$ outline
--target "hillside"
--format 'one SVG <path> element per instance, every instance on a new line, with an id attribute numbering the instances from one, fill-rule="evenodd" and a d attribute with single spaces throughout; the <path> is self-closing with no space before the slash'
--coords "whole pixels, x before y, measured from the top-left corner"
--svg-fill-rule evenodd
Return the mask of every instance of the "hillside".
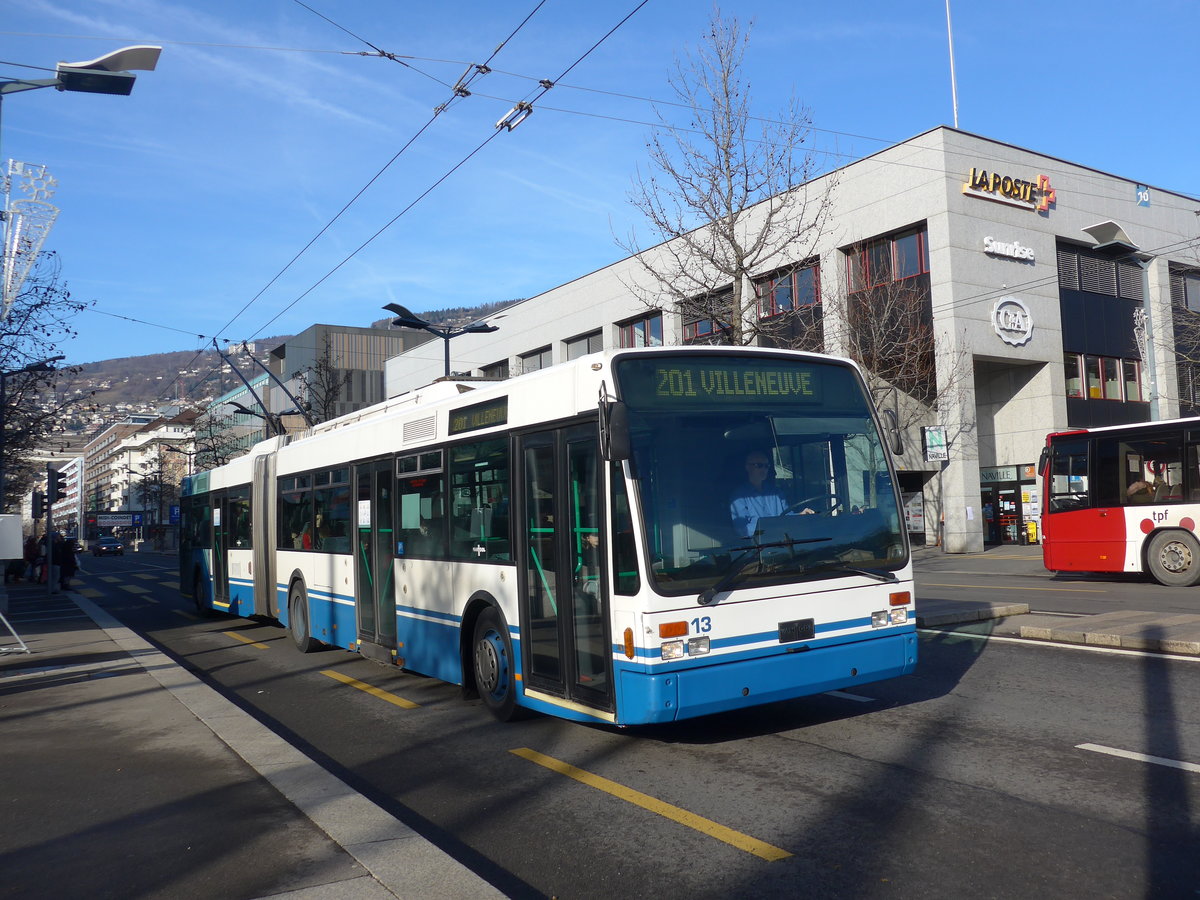
<path id="1" fill-rule="evenodd" d="M 202 351 L 189 350 L 114 358 L 82 365 L 71 389 L 78 395 L 92 393 L 93 414 L 71 423 L 71 428 L 88 431 L 133 413 L 152 413 L 176 400 L 203 405 L 242 384 L 237 375 L 212 348 Z M 452 326 L 466 324 L 520 301 L 503 301 L 468 307 L 460 307 L 424 312 L 419 315 L 432 324 Z M 271 350 L 293 336 L 281 335 L 252 342 L 251 348 L 256 358 L 265 362 Z M 251 379 L 263 371 L 237 351 L 227 350 L 245 377 Z M 390 318 L 371 323 L 371 327 L 388 327 Z"/>

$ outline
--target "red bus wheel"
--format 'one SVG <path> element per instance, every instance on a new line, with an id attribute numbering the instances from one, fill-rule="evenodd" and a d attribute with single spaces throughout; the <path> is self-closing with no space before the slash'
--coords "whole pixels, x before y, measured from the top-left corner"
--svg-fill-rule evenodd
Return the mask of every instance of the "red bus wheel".
<path id="1" fill-rule="evenodd" d="M 1151 539 L 1147 552 L 1147 562 L 1150 573 L 1159 583 L 1169 586 L 1191 586 L 1200 582 L 1200 545 L 1192 535 L 1182 531 L 1173 530 L 1158 533 Z"/>

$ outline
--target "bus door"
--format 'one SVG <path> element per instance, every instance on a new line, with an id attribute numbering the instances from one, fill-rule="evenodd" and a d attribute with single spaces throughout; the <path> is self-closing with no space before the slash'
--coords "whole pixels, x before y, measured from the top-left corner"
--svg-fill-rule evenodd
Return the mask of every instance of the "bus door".
<path id="1" fill-rule="evenodd" d="M 522 633 L 522 661 L 526 689 L 545 691 L 592 707 L 612 709 L 611 660 L 608 595 L 603 562 L 606 553 L 601 500 L 601 464 L 594 424 L 523 435 L 519 441 L 521 465 L 521 516 L 520 597 Z"/>
<path id="2" fill-rule="evenodd" d="M 396 660 L 397 627 L 393 572 L 395 552 L 394 510 L 393 501 L 394 487 L 393 460 L 387 459 L 355 465 L 355 487 L 357 503 L 356 542 L 355 553 L 356 563 L 355 594 L 360 652 L 371 658 L 388 663 Z"/>
<path id="3" fill-rule="evenodd" d="M 276 506 L 275 499 L 275 454 L 263 454 L 254 458 L 254 472 L 250 503 L 251 512 L 253 557 L 252 561 L 255 614 L 279 617 L 279 600 L 276 588 L 274 559 Z"/>
<path id="4" fill-rule="evenodd" d="M 213 605 L 218 609 L 227 610 L 230 604 L 229 589 L 229 561 L 228 557 L 229 543 L 229 504 L 225 492 L 216 492 L 211 495 L 212 551 Z"/>

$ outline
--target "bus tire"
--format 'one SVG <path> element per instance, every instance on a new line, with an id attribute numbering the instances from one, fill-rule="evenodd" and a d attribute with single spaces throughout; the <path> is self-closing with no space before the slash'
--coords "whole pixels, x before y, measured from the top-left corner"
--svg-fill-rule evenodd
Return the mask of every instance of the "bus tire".
<path id="1" fill-rule="evenodd" d="M 192 589 L 193 591 L 193 600 L 197 615 L 203 618 L 211 618 L 213 615 L 213 610 L 206 600 L 206 580 L 198 570 L 193 577 Z"/>
<path id="2" fill-rule="evenodd" d="M 515 668 L 511 642 L 501 616 L 495 607 L 489 606 L 481 612 L 475 623 L 472 642 L 472 661 L 475 683 L 479 695 L 490 712 L 500 721 L 509 721 L 517 716 L 515 677 Z"/>
<path id="3" fill-rule="evenodd" d="M 305 591 L 301 583 L 295 583 L 289 592 L 288 611 L 288 631 L 297 649 L 302 653 L 310 653 L 318 648 L 319 642 L 312 638 L 309 632 L 307 604 Z"/>
<path id="4" fill-rule="evenodd" d="M 1151 574 L 1159 583 L 1169 586 L 1191 586 L 1200 582 L 1200 545 L 1191 534 L 1177 530 L 1158 532 L 1150 541 L 1147 552 L 1147 565 Z"/>

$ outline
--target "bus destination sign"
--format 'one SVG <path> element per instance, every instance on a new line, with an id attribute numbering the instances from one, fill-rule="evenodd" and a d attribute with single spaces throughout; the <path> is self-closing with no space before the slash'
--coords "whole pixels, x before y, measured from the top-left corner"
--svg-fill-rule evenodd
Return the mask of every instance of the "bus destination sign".
<path id="1" fill-rule="evenodd" d="M 454 435 L 507 424 L 507 396 L 450 411 L 448 433 Z"/>
<path id="2" fill-rule="evenodd" d="M 719 406 L 728 403 L 819 403 L 822 399 L 820 371 L 817 367 L 764 361 L 749 362 L 743 359 L 737 364 L 700 359 L 677 358 L 651 366 L 639 367 L 634 378 L 623 380 L 628 398 L 635 406 L 648 402 L 655 405 L 665 402 L 675 405 Z M 623 374 L 633 375 L 633 371 L 623 368 Z"/>

